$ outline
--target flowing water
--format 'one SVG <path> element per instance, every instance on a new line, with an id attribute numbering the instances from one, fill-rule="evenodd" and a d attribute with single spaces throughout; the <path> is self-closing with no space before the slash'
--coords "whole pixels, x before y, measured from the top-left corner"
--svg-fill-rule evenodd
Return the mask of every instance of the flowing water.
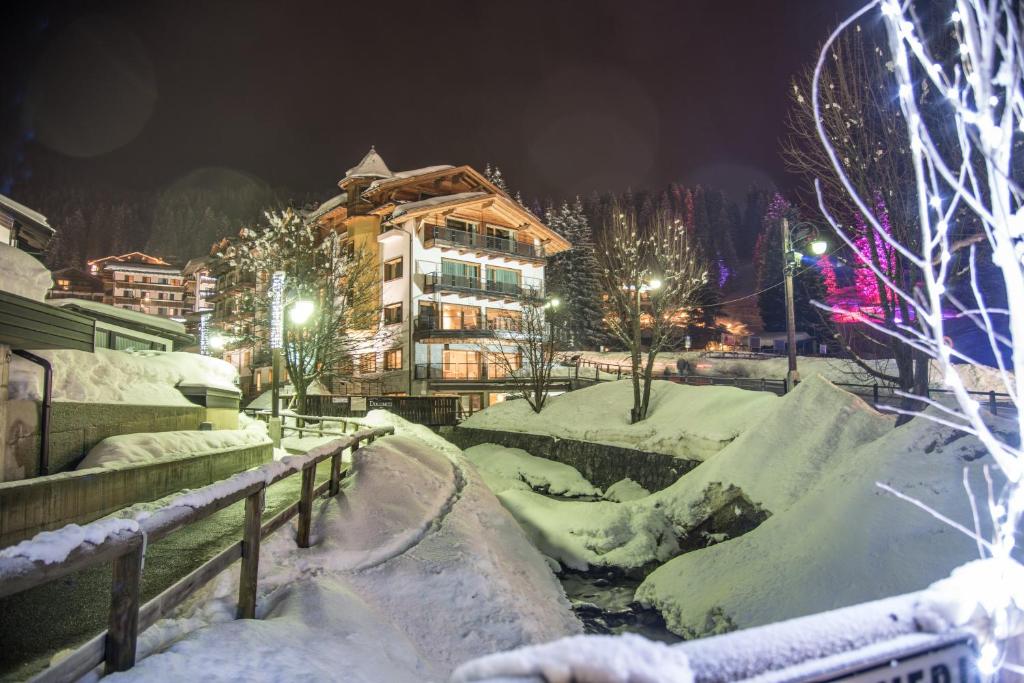
<path id="1" fill-rule="evenodd" d="M 558 575 L 575 614 L 583 622 L 586 633 L 599 634 L 618 634 L 628 632 L 640 634 L 650 639 L 671 643 L 682 641 L 680 637 L 668 630 L 662 617 L 655 609 L 645 608 L 634 602 L 633 596 L 641 581 L 615 572 L 590 571 L 585 573 L 566 569 Z"/>

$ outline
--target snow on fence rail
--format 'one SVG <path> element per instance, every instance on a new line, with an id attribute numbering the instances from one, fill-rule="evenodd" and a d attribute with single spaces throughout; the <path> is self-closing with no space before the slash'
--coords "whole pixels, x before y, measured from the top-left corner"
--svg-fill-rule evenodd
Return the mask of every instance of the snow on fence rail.
<path id="1" fill-rule="evenodd" d="M 35 677 L 33 681 L 71 681 L 82 677 L 103 663 L 105 673 L 127 670 L 135 665 L 137 634 L 145 630 L 240 558 L 241 562 L 237 618 L 255 618 L 260 542 L 298 514 L 297 545 L 309 548 L 313 500 L 325 492 L 332 497 L 340 491 L 342 453 L 395 431 L 393 426 L 362 430 L 334 440 L 303 455 L 290 456 L 176 497 L 158 510 L 123 519 L 106 518 L 81 527 L 71 525 L 58 532 L 48 532 L 0 551 L 0 598 L 19 593 L 98 564 L 113 563 L 108 629 Z M 147 545 L 244 499 L 245 512 L 242 538 L 145 604 L 140 605 L 140 591 L 144 557 Z M 302 477 L 300 498 L 264 523 L 262 519 L 266 488 L 301 471 Z M 319 485 L 315 485 L 316 466 L 326 459 L 331 459 L 330 478 Z"/>

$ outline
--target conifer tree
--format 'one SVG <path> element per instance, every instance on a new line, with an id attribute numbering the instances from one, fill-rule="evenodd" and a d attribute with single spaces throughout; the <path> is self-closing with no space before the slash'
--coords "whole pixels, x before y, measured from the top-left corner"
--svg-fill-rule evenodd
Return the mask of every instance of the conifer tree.
<path id="1" fill-rule="evenodd" d="M 484 175 L 488 180 L 502 191 L 509 195 L 509 189 L 499 166 L 488 163 L 487 162 Z"/>

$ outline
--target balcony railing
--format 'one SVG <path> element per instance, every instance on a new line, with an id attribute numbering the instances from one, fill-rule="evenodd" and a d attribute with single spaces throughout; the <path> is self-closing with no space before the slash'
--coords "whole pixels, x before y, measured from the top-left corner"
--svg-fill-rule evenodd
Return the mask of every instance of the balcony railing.
<path id="1" fill-rule="evenodd" d="M 477 233 L 445 226 L 427 225 L 425 229 L 425 243 L 428 247 L 434 244 L 514 255 L 534 259 L 544 259 L 543 247 L 529 242 Z"/>
<path id="2" fill-rule="evenodd" d="M 543 280 L 529 278 L 513 283 L 501 282 L 489 279 L 434 272 L 424 274 L 424 287 L 426 291 L 433 291 L 440 290 L 461 292 L 502 298 L 525 299 L 539 299 L 543 297 Z"/>
<path id="3" fill-rule="evenodd" d="M 510 378 L 509 368 L 499 363 L 490 363 L 482 362 L 439 363 L 417 364 L 415 368 L 415 379 L 422 380 L 460 382 L 468 382 L 498 380 L 506 380 Z"/>
<path id="4" fill-rule="evenodd" d="M 414 318 L 414 330 L 419 333 L 435 333 L 442 332 L 449 336 L 491 336 L 495 332 L 505 332 L 514 333 L 520 331 L 520 320 L 510 317 L 497 317 L 487 318 L 479 313 L 470 313 L 460 312 L 456 314 L 444 316 L 422 313 Z"/>

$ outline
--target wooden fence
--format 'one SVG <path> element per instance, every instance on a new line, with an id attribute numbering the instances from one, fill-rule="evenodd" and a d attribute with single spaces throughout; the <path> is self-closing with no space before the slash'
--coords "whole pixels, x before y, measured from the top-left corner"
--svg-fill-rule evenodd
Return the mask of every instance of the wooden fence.
<path id="1" fill-rule="evenodd" d="M 113 564 L 108 628 L 35 677 L 34 681 L 75 681 L 103 663 L 105 674 L 129 669 L 135 665 L 137 634 L 145 630 L 235 562 L 241 560 L 237 618 L 255 618 L 260 542 L 298 514 L 297 545 L 303 548 L 310 546 L 313 500 L 324 493 L 334 497 L 340 490 L 342 452 L 394 432 L 390 427 L 363 430 L 337 439 L 305 455 L 298 455 L 245 472 L 187 494 L 190 504 L 174 505 L 174 501 L 138 522 L 138 529 L 114 532 L 98 544 L 82 543 L 59 562 L 45 563 L 20 556 L 0 558 L 0 597 L 19 593 L 99 564 Z M 140 589 L 146 546 L 242 500 L 246 501 L 242 538 L 228 547 L 144 605 L 140 604 Z M 302 476 L 300 498 L 267 521 L 262 521 L 266 488 L 299 472 Z M 315 480 L 317 464 L 330 458 L 330 478 L 317 486 Z"/>
<path id="2" fill-rule="evenodd" d="M 459 396 L 371 396 L 367 397 L 351 396 L 340 397 L 322 396 L 307 396 L 307 404 L 304 412 L 320 416 L 343 417 L 364 417 L 370 410 L 381 409 L 387 410 L 411 422 L 428 426 L 449 426 L 457 424 L 459 407 Z"/>

